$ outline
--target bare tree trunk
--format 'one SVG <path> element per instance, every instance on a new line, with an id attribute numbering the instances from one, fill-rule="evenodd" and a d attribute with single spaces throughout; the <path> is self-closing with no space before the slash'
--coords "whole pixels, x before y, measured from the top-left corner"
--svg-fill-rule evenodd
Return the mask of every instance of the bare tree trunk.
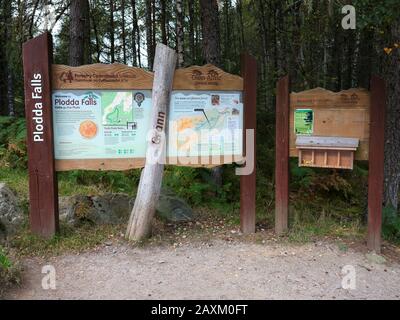
<path id="1" fill-rule="evenodd" d="M 152 56 L 154 60 L 155 55 L 156 43 L 157 43 L 156 38 L 157 29 L 156 10 L 156 0 L 152 0 L 151 8 L 152 16 Z"/>
<path id="2" fill-rule="evenodd" d="M 230 6 L 230 0 L 224 0 L 224 4 L 223 9 L 225 21 L 224 22 L 225 26 L 224 39 L 224 47 L 223 45 L 224 51 L 224 56 L 225 62 L 230 56 L 231 52 L 230 47 L 231 49 L 230 35 L 233 31 L 234 30 L 230 30 L 229 12 Z"/>
<path id="3" fill-rule="evenodd" d="M 152 27 L 152 13 L 151 15 L 152 9 L 152 4 L 151 0 L 146 0 L 145 13 L 146 17 L 145 22 L 146 37 L 147 55 L 148 68 L 151 70 L 153 69 L 153 48 Z"/>
<path id="4" fill-rule="evenodd" d="M 15 116 L 14 97 L 14 86 L 13 73 L 11 69 L 12 68 L 8 68 L 8 80 L 7 84 L 8 90 L 7 89 L 8 103 L 8 116 L 13 117 Z"/>
<path id="5" fill-rule="evenodd" d="M 206 62 L 213 64 L 219 67 L 221 63 L 220 42 L 220 31 L 219 22 L 218 5 L 217 0 L 200 0 L 202 28 L 203 40 L 203 51 Z"/>
<path id="6" fill-rule="evenodd" d="M 242 52 L 245 44 L 244 30 L 243 15 L 243 2 L 242 0 L 238 0 L 237 3 L 237 10 L 239 18 L 239 22 L 240 32 L 239 31 L 240 37 L 240 44 L 241 50 Z"/>
<path id="7" fill-rule="evenodd" d="M 158 44 L 156 50 L 154 65 L 154 78 L 152 96 L 153 108 L 152 106 L 151 125 L 152 135 L 149 141 L 146 156 L 146 163 L 141 175 L 138 191 L 134 206 L 130 218 L 126 233 L 126 237 L 131 240 L 140 240 L 151 235 L 151 224 L 155 213 L 155 209 L 159 196 L 161 187 L 164 165 L 162 161 L 160 161 L 165 153 L 165 128 L 167 121 L 168 108 L 176 62 L 176 51 L 162 44 Z"/>
<path id="8" fill-rule="evenodd" d="M 217 0 L 200 0 L 203 41 L 203 50 L 205 59 L 207 63 L 210 63 L 220 67 L 221 63 L 220 40 L 219 24 L 218 5 Z M 222 167 L 216 167 L 211 170 L 212 177 L 213 181 L 217 188 L 222 186 Z"/>
<path id="9" fill-rule="evenodd" d="M 125 20 L 125 0 L 121 0 L 121 16 L 122 32 L 122 44 L 123 56 L 123 60 L 124 64 L 127 64 L 127 56 L 126 39 Z"/>
<path id="10" fill-rule="evenodd" d="M 69 57 L 69 64 L 72 66 L 77 66 L 89 63 L 90 50 L 89 45 L 89 34 L 90 26 L 89 9 L 88 0 L 71 0 L 70 13 L 70 34 Z"/>
<path id="11" fill-rule="evenodd" d="M 398 200 L 400 180 L 400 162 L 399 158 L 400 150 L 400 132 L 399 128 L 400 118 L 400 48 L 395 48 L 386 58 L 386 68 L 385 72 L 386 76 L 387 96 L 387 108 L 386 123 L 385 138 L 386 142 L 385 147 L 385 184 L 384 201 L 386 206 L 398 209 Z M 400 43 L 400 23 L 397 19 L 393 24 L 391 28 L 391 43 Z"/>
<path id="12" fill-rule="evenodd" d="M 91 19 L 93 27 L 95 37 L 96 53 L 95 51 L 96 57 L 96 63 L 98 63 L 100 62 L 101 50 L 99 41 L 99 37 L 97 27 L 96 20 L 91 14 Z"/>
<path id="13" fill-rule="evenodd" d="M 178 56 L 178 67 L 183 67 L 184 63 L 184 42 L 183 21 L 183 7 L 182 0 L 176 0 L 176 10 L 177 14 L 176 31 L 177 50 Z"/>
<path id="14" fill-rule="evenodd" d="M 167 45 L 167 40 L 166 21 L 166 4 L 165 0 L 161 0 L 160 2 L 161 6 L 160 23 L 161 33 L 162 43 L 166 45 Z"/>
<path id="15" fill-rule="evenodd" d="M 136 7 L 136 2 L 135 0 L 131 0 L 132 16 L 132 25 L 133 23 L 132 32 L 132 54 L 133 66 L 137 66 L 138 64 L 141 68 L 140 53 L 140 34 L 138 24 L 137 14 Z M 139 65 L 138 63 L 139 60 Z"/>
<path id="16" fill-rule="evenodd" d="M 109 23 L 110 30 L 109 35 L 110 33 L 110 62 L 113 63 L 115 62 L 115 37 L 114 32 L 115 34 L 114 17 L 114 9 L 115 11 L 114 4 L 114 0 L 110 0 L 110 25 Z"/>
<path id="17" fill-rule="evenodd" d="M 195 29 L 194 25 L 195 21 L 194 10 L 194 6 L 193 2 L 189 0 L 188 2 L 187 0 L 188 5 L 189 21 L 189 39 L 190 59 L 190 64 L 194 64 L 196 60 L 195 37 Z"/>

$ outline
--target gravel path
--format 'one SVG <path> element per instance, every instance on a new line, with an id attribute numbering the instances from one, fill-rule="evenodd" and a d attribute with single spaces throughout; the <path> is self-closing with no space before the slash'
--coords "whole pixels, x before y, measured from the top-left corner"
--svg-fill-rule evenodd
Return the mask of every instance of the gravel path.
<path id="1" fill-rule="evenodd" d="M 24 261 L 23 286 L 10 292 L 6 298 L 13 299 L 400 299 L 400 264 L 392 262 L 380 262 L 370 258 L 360 252 L 350 249 L 345 252 L 339 251 L 337 244 L 323 243 L 302 245 L 260 244 L 236 242 L 230 243 L 219 240 L 210 243 L 188 244 L 179 247 L 167 246 L 138 248 L 120 244 L 105 246 L 77 255 L 67 255 L 55 257 L 45 260 L 38 258 L 31 258 Z M 42 279 L 42 266 L 47 264 L 54 265 L 56 272 L 56 290 L 43 290 L 41 285 Z M 342 288 L 342 268 L 346 265 L 354 266 L 356 274 L 356 290 L 346 290 Z"/>

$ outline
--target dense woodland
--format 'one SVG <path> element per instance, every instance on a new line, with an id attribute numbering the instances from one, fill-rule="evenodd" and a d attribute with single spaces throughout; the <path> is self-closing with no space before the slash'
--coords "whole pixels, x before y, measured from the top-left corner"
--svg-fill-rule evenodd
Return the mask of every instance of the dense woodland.
<path id="1" fill-rule="evenodd" d="M 75 66 L 90 63 L 120 63 L 152 69 L 153 60 L 156 43 L 161 42 L 177 50 L 179 67 L 212 63 L 231 73 L 240 73 L 240 53 L 246 50 L 256 57 L 258 62 L 258 95 L 257 100 L 259 189 L 264 190 L 273 186 L 275 88 L 277 78 L 290 73 L 293 91 L 299 91 L 319 86 L 336 91 L 353 87 L 368 87 L 371 74 L 381 75 L 387 82 L 387 117 L 385 155 L 385 206 L 397 209 L 400 179 L 400 59 L 400 0 L 244 0 L 172 0 L 0 0 L 0 116 L 23 117 L 24 113 L 21 47 L 24 42 L 46 30 L 53 33 L 55 63 L 67 64 Z M 344 16 L 340 10 L 346 4 L 355 5 L 357 22 L 355 30 L 343 30 L 341 23 Z M 297 183 L 304 183 L 305 172 L 293 172 Z M 268 203 L 269 197 L 262 194 L 257 197 Z M 338 182 L 337 173 L 330 172 L 334 177 Z"/>

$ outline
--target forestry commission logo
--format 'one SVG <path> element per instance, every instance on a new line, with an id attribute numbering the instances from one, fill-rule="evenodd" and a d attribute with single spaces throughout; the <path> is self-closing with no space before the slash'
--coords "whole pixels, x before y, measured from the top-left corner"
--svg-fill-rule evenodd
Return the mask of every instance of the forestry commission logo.
<path id="1" fill-rule="evenodd" d="M 64 82 L 65 84 L 66 82 L 73 83 L 71 82 L 75 79 L 74 78 L 72 71 L 67 71 L 69 72 L 62 72 L 60 76 L 60 80 Z"/>

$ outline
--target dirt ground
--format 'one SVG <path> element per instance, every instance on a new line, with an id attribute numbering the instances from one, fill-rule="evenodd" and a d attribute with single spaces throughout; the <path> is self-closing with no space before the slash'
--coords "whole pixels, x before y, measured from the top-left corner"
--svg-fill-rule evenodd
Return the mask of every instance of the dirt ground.
<path id="1" fill-rule="evenodd" d="M 392 259 L 386 257 L 386 262 L 373 259 L 360 250 L 351 248 L 344 250 L 337 245 L 328 241 L 300 245 L 276 243 L 251 243 L 244 241 L 224 241 L 219 239 L 205 242 L 137 247 L 124 243 L 106 243 L 92 250 L 78 254 L 68 254 L 47 259 L 39 258 L 28 258 L 24 260 L 23 285 L 9 292 L 6 298 L 11 299 L 400 299 L 400 264 Z M 54 265 L 56 273 L 56 290 L 42 290 L 42 267 L 49 264 Z M 342 289 L 342 268 L 347 265 L 354 267 L 355 273 L 355 290 Z"/>

